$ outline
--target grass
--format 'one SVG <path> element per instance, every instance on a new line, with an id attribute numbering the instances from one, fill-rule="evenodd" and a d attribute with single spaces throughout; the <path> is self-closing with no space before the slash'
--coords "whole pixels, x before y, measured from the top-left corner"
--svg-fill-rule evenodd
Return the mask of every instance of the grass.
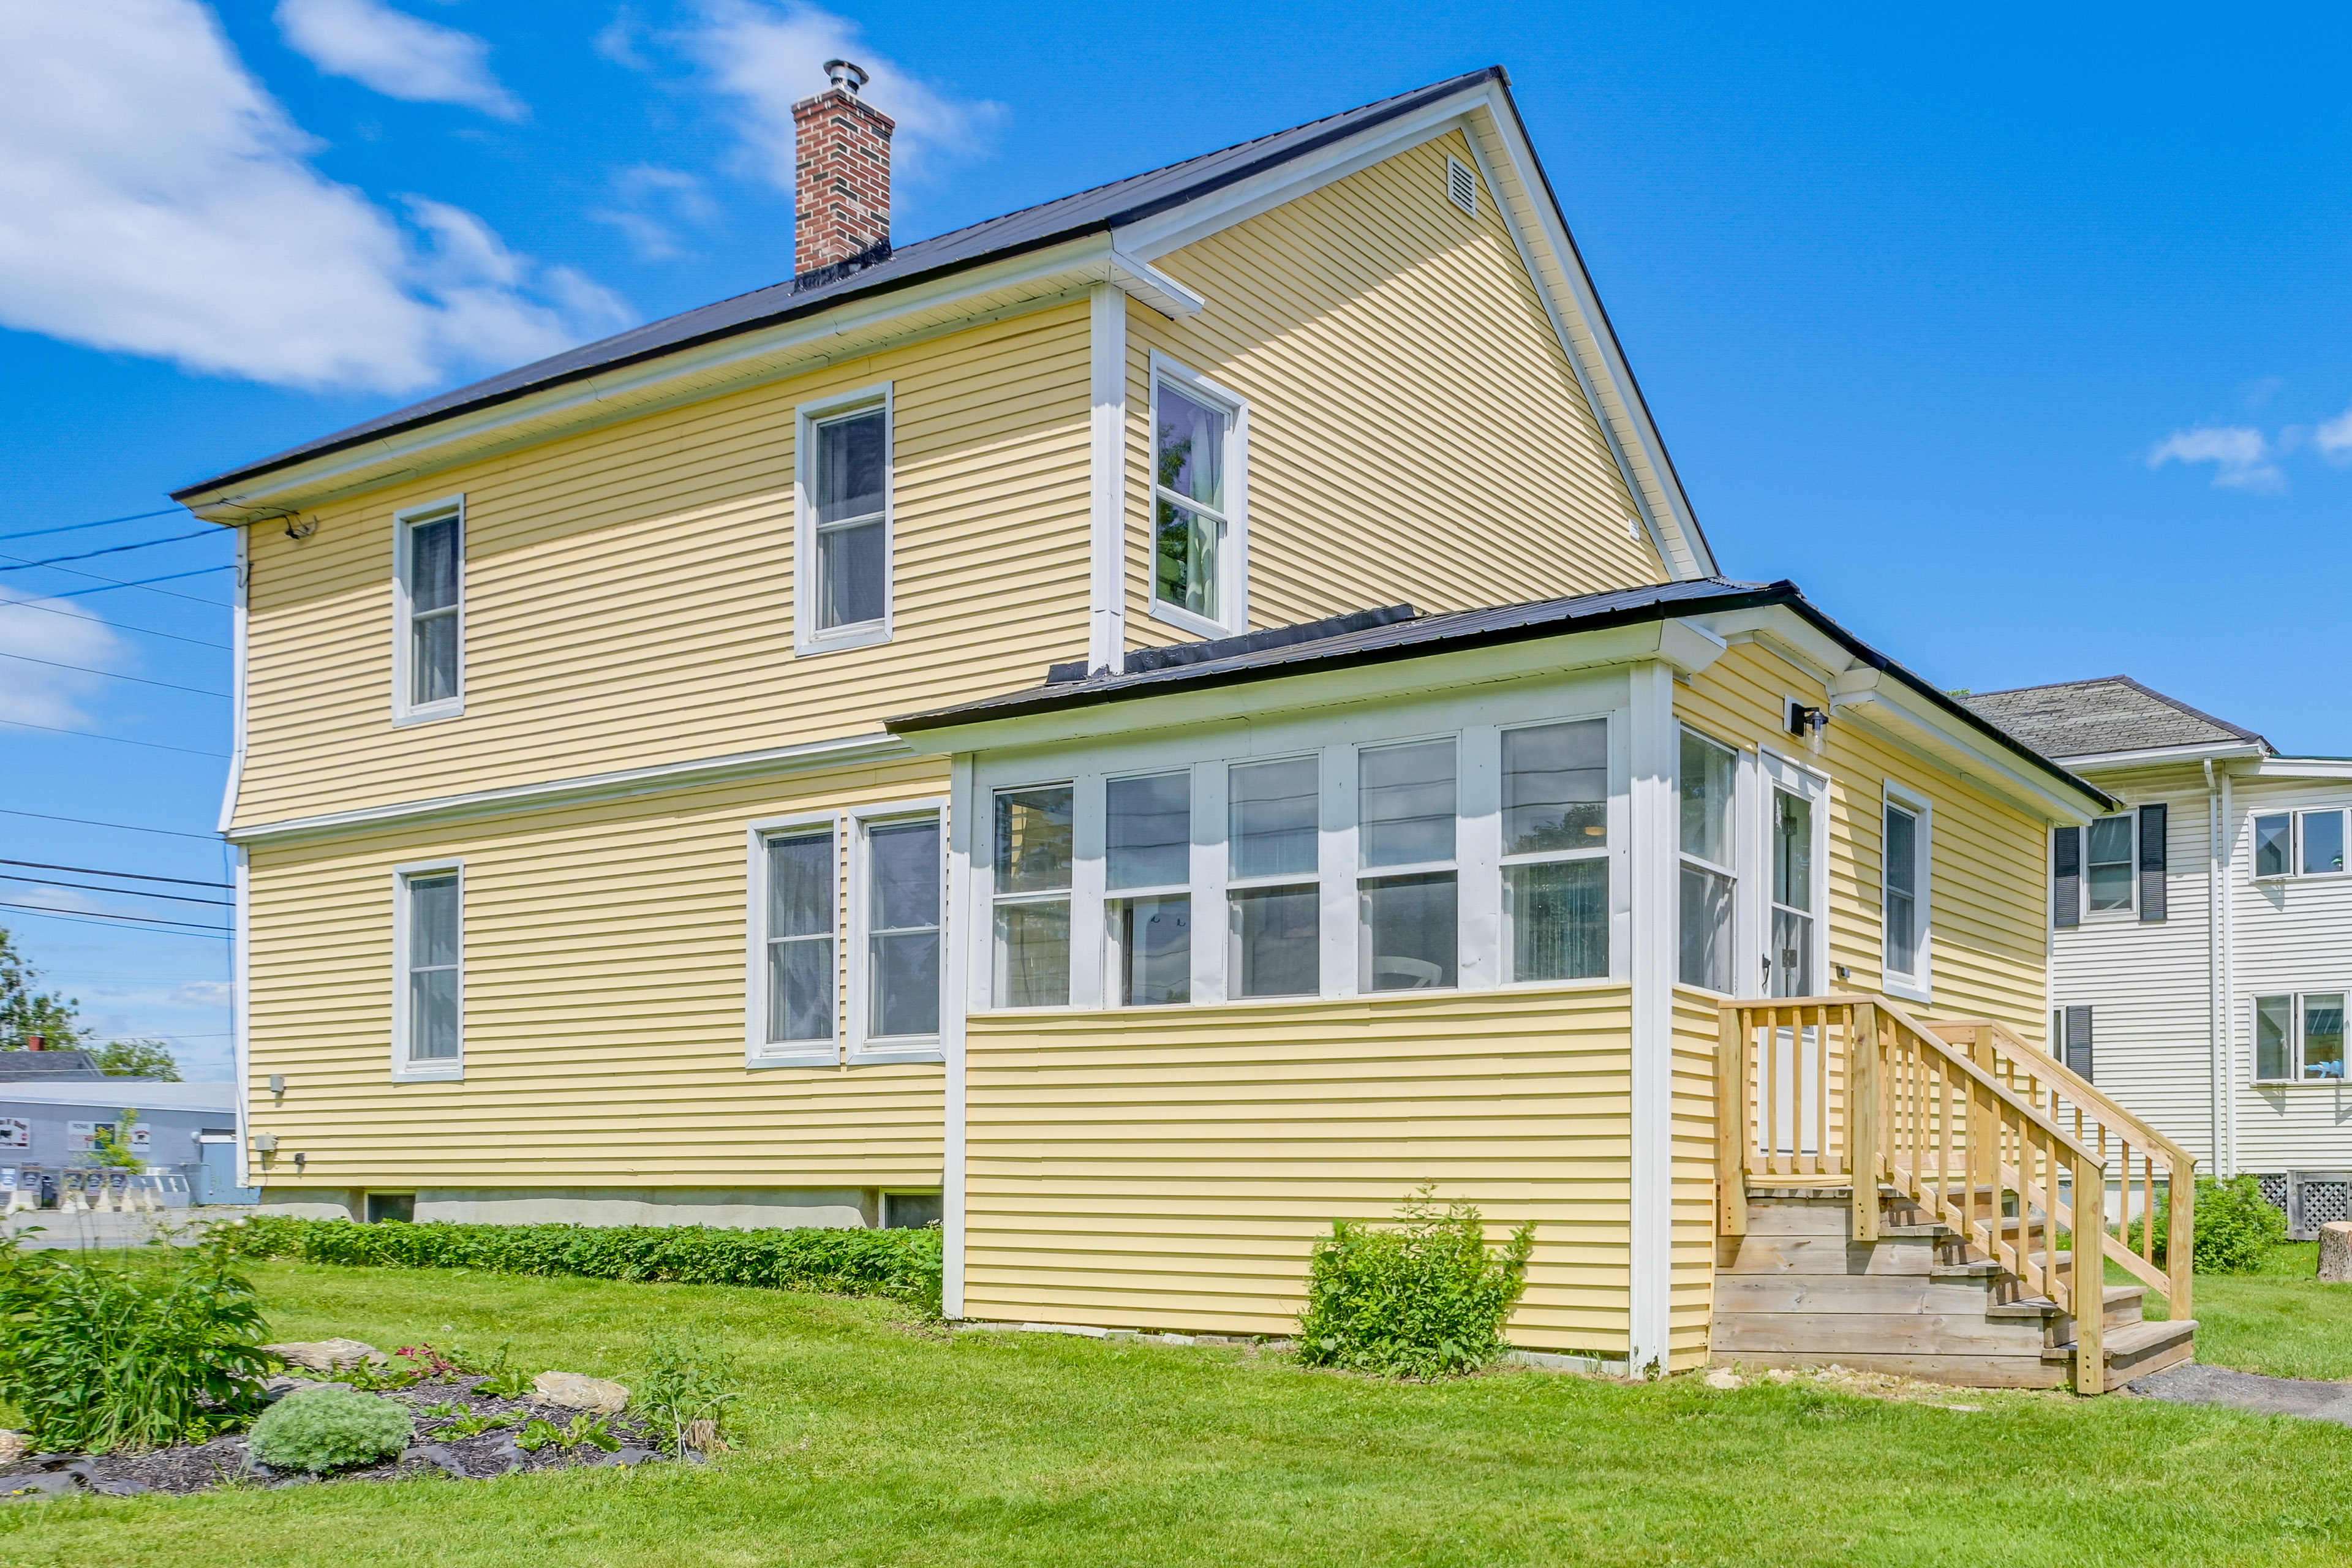
<path id="1" fill-rule="evenodd" d="M 714 1466 L 121 1500 L 86 1498 L 0 1507 L 0 1564 L 482 1565 L 593 1568 L 972 1564 L 998 1568 L 1149 1564 L 1772 1564 L 2028 1565 L 2336 1563 L 2352 1551 L 2352 1500 L 2315 1481 L 2352 1465 L 2352 1429 L 2136 1401 L 1961 1392 L 1944 1404 L 1880 1402 L 1801 1383 L 1717 1392 L 1688 1377 L 1646 1386 L 1520 1372 L 1424 1387 L 1302 1370 L 1274 1356 L 1016 1334 L 940 1335 L 879 1304 L 735 1289 L 272 1264 L 255 1269 L 279 1337 L 514 1342 L 520 1360 L 629 1380 L 647 1330 L 657 1325 L 721 1344 L 739 1359 L 746 1386 L 740 1451 Z"/>
<path id="2" fill-rule="evenodd" d="M 2198 1321 L 2197 1359 L 2202 1363 L 2281 1376 L 2337 1380 L 2352 1378 L 2352 1285 L 2316 1284 L 2317 1244 L 2302 1242 L 2275 1247 L 2259 1272 L 2247 1275 L 2200 1275 L 2194 1281 L 2193 1314 Z M 2163 1315 L 2153 1291 L 2149 1292 L 2150 1316 Z"/>

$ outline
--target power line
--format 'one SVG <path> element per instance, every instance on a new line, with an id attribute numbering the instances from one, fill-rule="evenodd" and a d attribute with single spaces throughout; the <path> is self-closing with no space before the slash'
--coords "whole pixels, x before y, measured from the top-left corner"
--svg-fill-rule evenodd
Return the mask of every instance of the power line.
<path id="1" fill-rule="evenodd" d="M 77 567 L 59 566 L 53 569 L 73 574 L 88 577 L 113 587 L 144 587 L 150 592 L 224 608 L 234 608 L 226 603 L 177 593 L 173 590 L 155 588 L 150 584 L 234 568 L 232 563 L 215 566 L 202 568 L 131 582 L 110 578 Z M 86 589 L 45 595 L 48 597 L 68 597 L 108 590 L 104 589 Z M 19 561 L 24 559 L 0 553 L 0 560 Z"/>
<path id="2" fill-rule="evenodd" d="M 110 629 L 163 637 L 225 651 L 233 651 L 230 646 L 153 629 L 109 621 L 102 617 L 84 616 L 30 599 L 0 601 L 0 610 L 16 608 L 30 609 L 103 626 Z"/>
<path id="3" fill-rule="evenodd" d="M 34 729 L 79 738 L 101 739 L 119 743 L 127 743 L 202 756 L 226 759 L 226 754 L 178 747 L 88 731 L 77 731 L 16 721 L 0 720 L 0 723 L 21 728 Z"/>
<path id="4" fill-rule="evenodd" d="M 65 914 L 43 907 L 0 901 L 0 909 L 10 909 L 87 922 L 92 921 L 136 921 L 143 925 L 187 926 L 195 931 L 228 934 L 227 928 L 194 922 L 171 921 L 152 917 L 109 914 L 100 911 L 77 911 L 71 914 Z"/>
<path id="5" fill-rule="evenodd" d="M 223 842 L 217 833 L 201 834 L 155 828 L 135 825 L 125 825 L 25 811 L 17 808 L 0 807 L 0 813 L 79 825 L 184 837 L 215 843 Z"/>
<path id="6" fill-rule="evenodd" d="M 176 506 L 161 510 L 129 515 L 93 521 L 8 534 L 0 535 L 0 541 L 20 539 L 81 530 L 132 521 L 137 521 L 184 512 L 186 509 Z"/>
<path id="7" fill-rule="evenodd" d="M 55 879 L 38 879 L 14 873 L 0 873 L 0 881 L 10 881 L 105 892 L 123 896 L 184 901 L 219 908 L 234 908 L 232 901 L 148 891 L 140 889 L 123 889 L 98 885 L 66 881 Z"/>
<path id="8" fill-rule="evenodd" d="M 16 571 L 54 565 L 63 562 L 75 561 L 162 545 L 217 534 L 216 527 L 184 534 L 123 544 L 68 556 L 27 561 L 11 556 L 7 558 L 19 563 L 0 568 L 0 571 Z"/>
<path id="9" fill-rule="evenodd" d="M 204 689 L 198 689 L 76 665 L 0 650 L 0 656 L 74 671 L 131 681 L 185 692 L 228 700 L 232 694 Z"/>
<path id="10" fill-rule="evenodd" d="M 233 883 L 165 877 L 150 874 L 116 872 L 110 870 L 47 863 L 27 862 L 12 859 L 0 859 L 0 864 L 43 869 L 50 869 L 122 879 L 148 880 L 227 889 L 235 888 Z"/>

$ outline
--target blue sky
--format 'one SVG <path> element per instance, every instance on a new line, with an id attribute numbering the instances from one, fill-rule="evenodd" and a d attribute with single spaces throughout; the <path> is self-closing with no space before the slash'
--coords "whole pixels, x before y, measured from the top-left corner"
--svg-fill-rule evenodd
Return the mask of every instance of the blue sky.
<path id="1" fill-rule="evenodd" d="M 873 98 L 901 119 L 898 236 L 930 234 L 1492 62 L 1502 62 L 1725 570 L 1798 582 L 1832 614 L 1937 682 L 1982 689 L 2124 671 L 2308 753 L 2352 753 L 2346 641 L 2329 610 L 2352 553 L 2352 329 L 2341 302 L 2352 237 L 2342 13 L 2314 7 L 1861 8 L 1297 5 L 1156 13 L 1049 3 L 793 6 L 772 0 L 636 0 L 626 5 L 485 0 L 0 1 L 1 534 L 156 510 L 168 488 L 578 339 L 775 281 L 791 268 L 778 117 L 836 50 L 876 68 Z M 180 578 L 127 590 L 57 567 L 1 572 L 0 638 L 1 858 L 216 882 L 226 875 L 212 830 L 228 728 L 227 611 L 226 541 L 210 536 L 70 563 L 107 578 Z M 216 921 L 217 907 L 6 881 L 0 920 L 106 1032 L 170 1035 L 196 1077 L 226 1076 L 226 944 L 213 935 L 71 918 L 70 910 Z M 34 561 L 192 531 L 171 516 L 0 543 L 0 556 Z M 163 684 L 75 674 L 74 663 Z"/>

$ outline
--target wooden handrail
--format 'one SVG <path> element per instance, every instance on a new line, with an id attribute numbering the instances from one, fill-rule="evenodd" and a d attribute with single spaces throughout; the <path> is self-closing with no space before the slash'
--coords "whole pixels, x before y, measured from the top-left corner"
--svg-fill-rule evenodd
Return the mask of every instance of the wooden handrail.
<path id="1" fill-rule="evenodd" d="M 2102 1121 L 2132 1128 L 2144 1146 L 2160 1151 L 2171 1159 L 2193 1163 L 2192 1157 L 2158 1131 L 2143 1121 L 2057 1058 L 2027 1044 L 1997 1020 L 1968 1018 L 1927 1020 L 1925 1026 L 1954 1045 L 1967 1043 L 1954 1037 L 1981 1029 L 1991 1031 L 2016 1064 L 2048 1083 L 2059 1085 L 2065 1096 L 2098 1111 Z"/>

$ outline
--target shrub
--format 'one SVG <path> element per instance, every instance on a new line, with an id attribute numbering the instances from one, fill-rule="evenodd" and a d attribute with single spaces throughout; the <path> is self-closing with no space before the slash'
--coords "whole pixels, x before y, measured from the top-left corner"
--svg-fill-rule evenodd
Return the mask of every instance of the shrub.
<path id="1" fill-rule="evenodd" d="M 2287 1241 L 2286 1215 L 2263 1195 L 2258 1176 L 2246 1173 L 2223 1183 L 2202 1177 L 2196 1179 L 2192 1271 L 2202 1274 L 2254 1273 L 2273 1248 Z M 2166 1260 L 2168 1217 L 2168 1192 L 2158 1195 L 2155 1219 L 2155 1256 L 2159 1264 Z"/>
<path id="2" fill-rule="evenodd" d="M 268 1409 L 252 1426 L 248 1447 L 256 1459 L 272 1468 L 316 1473 L 374 1462 L 399 1455 L 407 1446 L 414 1433 L 414 1418 L 407 1407 L 380 1396 L 336 1388 L 315 1388 L 290 1394 Z"/>
<path id="3" fill-rule="evenodd" d="M 1439 1210 L 1432 1188 L 1425 1186 L 1401 1205 L 1396 1227 L 1375 1227 L 1357 1221 L 1335 1220 L 1331 1235 L 1317 1242 L 1311 1258 L 1306 1308 L 1299 1323 L 1300 1358 L 1306 1364 L 1348 1368 L 1424 1379 L 1469 1372 L 1494 1360 L 1507 1347 L 1500 1331 L 1524 1287 L 1527 1263 L 1533 1243 L 1533 1222 L 1517 1228 L 1500 1250 L 1488 1250 L 1479 1211 L 1465 1202 Z"/>
<path id="4" fill-rule="evenodd" d="M 216 1235 L 193 1248 L 177 1249 L 151 1267 L 97 1262 L 86 1256 L 22 1250 L 14 1238 L 0 1239 L 0 1395 L 17 1409 L 36 1449 L 95 1452 L 143 1448 L 206 1436 L 235 1425 L 262 1403 L 259 1381 L 274 1358 L 258 1347 L 267 1329 L 251 1284 L 235 1271 L 231 1240 Z"/>
<path id="5" fill-rule="evenodd" d="M 382 1267 L 459 1268 L 519 1274 L 759 1287 L 890 1299 L 938 1313 L 941 1289 L 941 1232 L 937 1228 L 879 1230 L 821 1228 L 738 1230 L 699 1226 L 505 1226 L 440 1223 L 374 1225 L 264 1215 L 233 1227 L 234 1245 L 247 1255 L 322 1263 Z"/>
<path id="6" fill-rule="evenodd" d="M 646 1371 L 639 1379 L 633 1405 L 661 1436 L 664 1446 L 674 1453 L 686 1447 L 708 1452 L 722 1447 L 726 1407 L 740 1395 L 733 1386 L 732 1367 L 719 1352 L 658 1332 L 650 1338 Z"/>

